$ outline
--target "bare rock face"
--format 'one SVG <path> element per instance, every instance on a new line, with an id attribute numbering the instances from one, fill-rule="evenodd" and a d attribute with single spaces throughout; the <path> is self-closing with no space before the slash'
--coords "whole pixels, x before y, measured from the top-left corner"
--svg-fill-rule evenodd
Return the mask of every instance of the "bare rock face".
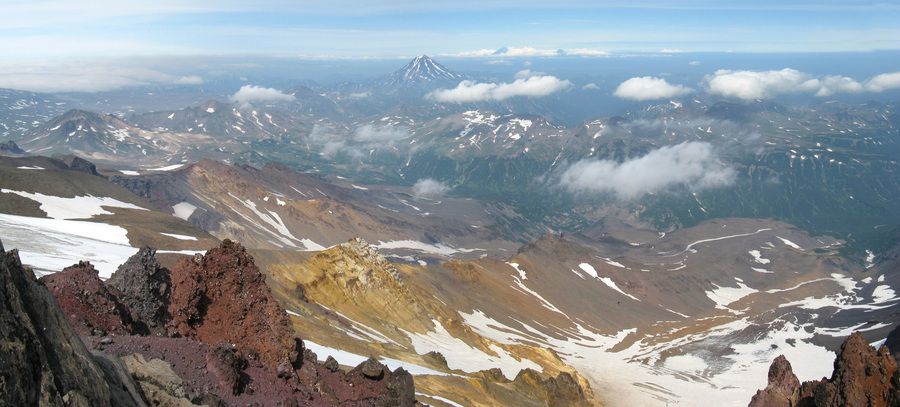
<path id="1" fill-rule="evenodd" d="M 0 405 L 17 406 L 110 406 L 114 404 L 109 386 L 104 377 L 104 371 L 97 363 L 84 345 L 49 291 L 38 283 L 31 271 L 23 268 L 16 251 L 6 253 L 0 243 L 0 305 L 0 344 L 0 389 Z M 130 406 L 143 405 L 137 400 L 116 400 L 115 405 Z"/>
<path id="2" fill-rule="evenodd" d="M 588 407 L 597 405 L 590 398 L 586 397 L 584 390 L 568 372 L 561 372 L 555 377 L 544 377 L 536 371 L 529 369 L 522 369 L 512 383 L 518 393 L 527 395 L 534 399 L 545 401 L 549 407 L 578 406 Z"/>
<path id="3" fill-rule="evenodd" d="M 65 314 L 76 330 L 81 336 L 94 335 L 104 336 L 108 334 L 124 335 L 133 334 L 145 334 L 147 329 L 145 325 L 137 318 L 132 316 L 129 307 L 120 301 L 118 297 L 110 291 L 99 277 L 96 269 L 88 262 L 81 262 L 66 268 L 60 272 L 42 277 L 40 280 L 54 296 Z"/>
<path id="4" fill-rule="evenodd" d="M 834 371 L 831 379 L 807 382 L 800 385 L 790 369 L 790 365 L 782 355 L 774 361 L 769 372 L 769 383 L 766 389 L 757 392 L 749 406 L 814 406 L 818 407 L 859 406 L 900 406 L 900 372 L 886 345 L 877 350 L 868 344 L 860 334 L 856 331 L 843 343 L 834 363 Z"/>
<path id="5" fill-rule="evenodd" d="M 162 326 L 169 319 L 168 312 L 168 298 L 170 293 L 171 281 L 169 270 L 162 267 L 155 256 L 156 250 L 146 245 L 119 267 L 116 272 L 105 283 L 114 289 L 120 300 L 129 306 L 151 329 Z"/>
<path id="6" fill-rule="evenodd" d="M 801 383 L 792 371 L 792 367 L 789 361 L 783 355 L 779 355 L 770 366 L 768 374 L 768 384 L 766 388 L 758 391 L 751 400 L 750 407 L 768 406 L 773 407 L 789 407 L 796 406 L 799 400 Z"/>
<path id="7" fill-rule="evenodd" d="M 172 292 L 170 297 L 169 312 L 172 318 L 168 326 L 173 333 L 211 344 L 229 343 L 234 345 L 251 359 L 258 358 L 261 363 L 274 368 L 285 361 L 294 362 L 300 358 L 294 340 L 292 324 L 287 314 L 274 299 L 262 273 L 254 263 L 251 255 L 239 244 L 226 239 L 221 245 L 207 251 L 206 255 L 198 255 L 180 260 L 171 270 Z"/>
<path id="8" fill-rule="evenodd" d="M 95 165 L 89 161 L 73 155 L 53 154 L 52 158 L 62 161 L 68 167 L 73 170 L 87 173 L 92 175 L 99 176 Z"/>

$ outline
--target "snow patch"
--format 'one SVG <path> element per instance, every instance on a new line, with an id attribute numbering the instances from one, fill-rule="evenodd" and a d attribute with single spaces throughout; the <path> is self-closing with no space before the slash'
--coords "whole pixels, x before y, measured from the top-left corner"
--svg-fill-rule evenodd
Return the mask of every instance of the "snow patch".
<path id="1" fill-rule="evenodd" d="M 598 279 L 610 288 L 634 300 L 639 301 L 641 301 L 639 299 L 631 295 L 626 293 L 620 289 L 612 279 L 608 277 L 603 277 Z"/>
<path id="2" fill-rule="evenodd" d="M 715 302 L 718 309 L 728 309 L 728 305 L 758 291 L 736 280 L 738 287 L 721 287 L 715 284 L 712 284 L 717 288 L 705 292 L 708 298 Z"/>
<path id="3" fill-rule="evenodd" d="M 517 360 L 510 354 L 500 347 L 493 344 L 487 347 L 497 355 L 492 355 L 481 350 L 474 348 L 447 332 L 438 320 L 433 320 L 436 329 L 425 334 L 407 333 L 416 352 L 423 355 L 432 351 L 440 352 L 446 359 L 449 368 L 455 370 L 461 370 L 468 373 L 473 373 L 483 370 L 494 368 L 499 368 L 507 379 L 513 380 L 520 370 L 527 368 L 543 371 L 539 365 L 528 359 Z"/>
<path id="4" fill-rule="evenodd" d="M 188 220 L 188 218 L 199 208 L 194 205 L 185 201 L 177 204 L 173 206 L 173 215 L 184 220 Z"/>
<path id="5" fill-rule="evenodd" d="M 22 262 L 46 274 L 59 271 L 80 259 L 90 260 L 97 270 L 100 277 L 106 279 L 123 263 L 138 250 L 130 246 L 126 230 L 121 227 L 95 222 L 27 217 L 14 215 L 0 214 L 0 225 L 3 231 L 3 243 L 7 249 L 18 248 Z"/>
<path id="6" fill-rule="evenodd" d="M 755 262 L 762 264 L 769 264 L 771 260 L 763 258 L 760 251 L 758 250 L 750 250 L 749 253 L 753 257 Z"/>
<path id="7" fill-rule="evenodd" d="M 186 240 L 195 241 L 199 239 L 195 238 L 197 237 L 178 234 L 165 233 L 161 233 L 159 234 L 182 240 Z"/>
<path id="8" fill-rule="evenodd" d="M 44 211 L 48 217 L 55 219 L 88 219 L 96 215 L 114 214 L 102 208 L 105 207 L 111 207 L 142 210 L 149 210 L 133 204 L 120 201 L 113 198 L 105 197 L 95 197 L 90 195 L 82 196 L 77 196 L 73 198 L 66 198 L 34 193 L 4 189 L 0 189 L 0 193 L 11 193 L 36 201 L 40 203 L 40 209 Z"/>

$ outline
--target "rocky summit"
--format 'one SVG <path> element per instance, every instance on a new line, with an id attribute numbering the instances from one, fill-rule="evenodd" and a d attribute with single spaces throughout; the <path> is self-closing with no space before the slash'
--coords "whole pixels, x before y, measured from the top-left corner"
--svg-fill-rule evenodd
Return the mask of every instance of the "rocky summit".
<path id="1" fill-rule="evenodd" d="M 115 273 L 107 286 L 90 263 L 82 262 L 37 281 L 31 271 L 22 267 L 16 252 L 0 252 L 0 298 L 6 306 L 0 309 L 3 344 L 0 361 L 3 374 L 0 389 L 0 405 L 83 406 L 207 405 L 312 406 L 410 406 L 416 404 L 413 377 L 401 368 L 392 371 L 373 358 L 348 371 L 318 362 L 315 354 L 304 348 L 285 312 L 273 298 L 252 258 L 241 245 L 227 240 L 204 255 L 183 258 L 170 270 L 160 266 L 153 249 L 145 246 Z M 168 330 L 148 329 L 148 322 Z"/>
<path id="2" fill-rule="evenodd" d="M 776 358 L 769 370 L 767 388 L 758 391 L 749 404 L 750 407 L 788 407 L 801 406 L 805 407 L 870 406 L 900 406 L 900 370 L 886 345 L 876 349 L 868 344 L 859 332 L 855 332 L 842 344 L 834 363 L 834 371 L 831 378 L 801 383 L 793 373 L 791 365 L 783 355 Z"/>

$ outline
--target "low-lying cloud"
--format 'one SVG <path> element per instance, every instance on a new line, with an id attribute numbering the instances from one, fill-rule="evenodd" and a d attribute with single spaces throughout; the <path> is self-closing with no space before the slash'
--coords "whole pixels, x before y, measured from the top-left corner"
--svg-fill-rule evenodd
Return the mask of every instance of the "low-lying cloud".
<path id="1" fill-rule="evenodd" d="M 339 154 L 345 154 L 353 158 L 360 158 L 372 151 L 385 148 L 394 148 L 398 141 L 409 138 L 411 135 L 407 129 L 391 125 L 379 126 L 368 124 L 356 128 L 349 137 L 340 135 L 328 126 L 315 125 L 308 138 L 310 143 L 322 145 L 322 156 L 333 157 Z"/>
<path id="2" fill-rule="evenodd" d="M 450 189 L 447 185 L 432 178 L 425 178 L 419 180 L 413 185 L 412 190 L 413 195 L 416 199 L 423 198 L 433 198 L 444 194 Z"/>
<path id="3" fill-rule="evenodd" d="M 655 77 L 646 76 L 630 78 L 619 85 L 614 93 L 614 95 L 620 98 L 642 101 L 676 97 L 693 92 L 693 89 L 680 85 L 673 85 L 668 83 L 665 79 Z"/>
<path id="4" fill-rule="evenodd" d="M 786 68 L 781 70 L 757 71 L 743 71 L 721 70 L 717 71 L 712 75 L 707 75 L 705 81 L 711 94 L 747 100 L 763 99 L 782 94 L 803 93 L 808 92 L 820 97 L 832 96 L 837 93 L 845 93 L 882 92 L 887 90 L 900 88 L 900 72 L 882 74 L 862 82 L 839 75 L 819 77 L 793 69 Z"/>
<path id="5" fill-rule="evenodd" d="M 555 93 L 573 86 L 571 82 L 547 75 L 541 76 L 531 76 L 531 72 L 526 70 L 518 72 L 516 81 L 509 83 L 479 83 L 469 80 L 463 81 L 454 89 L 439 89 L 429 93 L 426 97 L 440 102 L 451 103 L 464 103 L 490 101 L 500 101 L 519 96 L 534 97 L 543 97 Z"/>
<path id="6" fill-rule="evenodd" d="M 286 94 L 276 89 L 250 85 L 245 85 L 237 92 L 229 98 L 232 102 L 236 103 L 242 108 L 249 108 L 252 102 L 287 102 L 296 100 L 295 96 Z"/>
<path id="7" fill-rule="evenodd" d="M 610 193 L 620 200 L 630 200 L 639 198 L 647 194 L 662 192 L 672 187 L 685 186 L 695 191 L 731 185 L 735 180 L 735 171 L 722 163 L 715 153 L 712 145 L 705 142 L 685 142 L 677 145 L 662 147 L 641 157 L 630 159 L 621 163 L 611 160 L 585 159 L 564 167 L 557 175 L 551 177 L 560 187 L 574 194 L 605 194 Z"/>
<path id="8" fill-rule="evenodd" d="M 189 85 L 199 85 L 204 83 L 204 79 L 199 76 L 194 75 L 192 76 L 184 76 L 177 79 L 173 81 L 174 84 Z"/>

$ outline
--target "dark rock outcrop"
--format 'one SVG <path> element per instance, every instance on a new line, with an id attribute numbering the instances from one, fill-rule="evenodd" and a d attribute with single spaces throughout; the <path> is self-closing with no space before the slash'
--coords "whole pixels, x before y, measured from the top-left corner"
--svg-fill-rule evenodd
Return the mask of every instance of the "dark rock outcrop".
<path id="1" fill-rule="evenodd" d="M 782 407 L 787 407 L 796 406 L 800 396 L 800 391 L 801 383 L 793 372 L 790 362 L 783 355 L 779 355 L 770 366 L 768 374 L 768 384 L 766 388 L 757 392 L 753 397 L 749 406 L 754 407 L 759 406 Z"/>
<path id="2" fill-rule="evenodd" d="M 842 406 L 852 407 L 873 406 L 900 406 L 900 372 L 886 345 L 877 350 L 868 344 L 860 334 L 856 331 L 842 344 L 834 363 L 834 372 L 830 379 L 800 383 L 792 372 L 790 365 L 782 355 L 774 361 L 769 371 L 769 382 L 765 390 L 758 391 L 749 405 L 754 407 L 769 406 L 835 407 Z"/>
<path id="3" fill-rule="evenodd" d="M 23 150 L 14 142 L 11 140 L 0 144 L 0 155 L 15 156 L 20 156 L 28 154 Z"/>
<path id="4" fill-rule="evenodd" d="M 171 318 L 169 326 L 172 333 L 196 339 L 210 344 L 229 343 L 234 345 L 252 359 L 258 357 L 260 362 L 273 368 L 286 361 L 293 363 L 300 358 L 294 339 L 293 326 L 286 312 L 274 299 L 263 275 L 254 263 L 252 257 L 240 244 L 225 239 L 218 247 L 209 250 L 206 254 L 182 259 L 171 270 L 172 291 L 169 307 Z"/>
<path id="5" fill-rule="evenodd" d="M 73 170 L 82 172 L 97 176 L 99 175 L 94 164 L 89 161 L 73 155 L 52 154 L 52 158 L 62 161 L 66 166 Z"/>
<path id="6" fill-rule="evenodd" d="M 887 336 L 884 345 L 888 347 L 891 351 L 891 354 L 898 366 L 900 366 L 900 326 L 896 326 Z"/>
<path id="7" fill-rule="evenodd" d="M 76 330 L 81 336 L 92 335 L 104 336 L 108 334 L 124 335 L 133 334 L 147 334 L 147 327 L 136 316 L 132 317 L 130 308 L 111 292 L 99 277 L 96 269 L 88 262 L 80 262 L 59 272 L 42 277 L 40 280 L 52 294 Z"/>
<path id="8" fill-rule="evenodd" d="M 126 304 L 151 328 L 162 327 L 169 318 L 168 313 L 168 298 L 170 293 L 171 281 L 169 270 L 162 267 L 155 256 L 156 250 L 146 245 L 119 267 L 116 272 L 105 283 L 114 289 L 120 300 Z"/>
<path id="9" fill-rule="evenodd" d="M 5 252 L 0 242 L 0 305 L 0 366 L 0 405 L 17 406 L 143 406 L 142 400 L 133 400 L 130 396 L 115 400 L 105 377 L 105 369 L 101 367 L 83 344 L 49 291 L 38 283 L 32 271 L 22 268 L 17 251 Z M 135 383 L 129 382 L 128 386 L 134 389 Z M 122 380 L 130 381 L 126 375 Z"/>

